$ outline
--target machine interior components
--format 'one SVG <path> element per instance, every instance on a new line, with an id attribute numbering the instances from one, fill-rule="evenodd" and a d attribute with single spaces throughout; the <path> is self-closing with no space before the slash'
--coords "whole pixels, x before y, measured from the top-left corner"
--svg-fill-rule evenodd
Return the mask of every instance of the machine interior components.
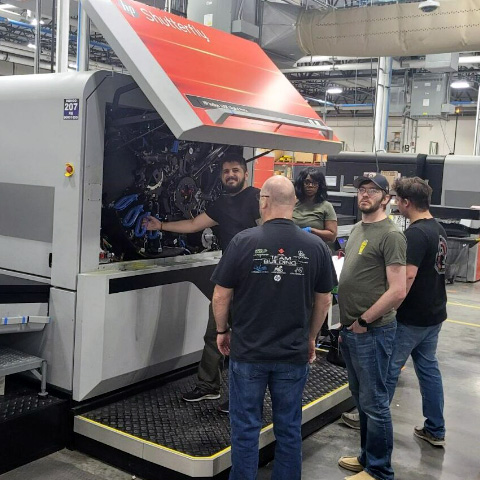
<path id="1" fill-rule="evenodd" d="M 140 111 L 110 105 L 107 109 L 103 183 L 101 245 L 105 259 L 129 260 L 140 258 L 158 258 L 198 252 L 215 248 L 218 242 L 214 239 L 203 241 L 202 234 L 183 236 L 166 232 L 154 231 L 147 232 L 142 222 L 150 214 L 162 221 L 172 221 L 193 218 L 204 211 L 208 203 L 214 201 L 221 193 L 222 187 L 219 175 L 219 161 L 227 150 L 234 151 L 235 147 L 177 140 L 161 118 L 151 112 Z"/>

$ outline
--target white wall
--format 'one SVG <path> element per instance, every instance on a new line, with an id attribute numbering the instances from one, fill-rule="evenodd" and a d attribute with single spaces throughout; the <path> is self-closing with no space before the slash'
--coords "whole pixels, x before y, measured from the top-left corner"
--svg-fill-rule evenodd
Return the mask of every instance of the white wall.
<path id="1" fill-rule="evenodd" d="M 373 141 L 373 120 L 369 118 L 354 119 L 327 117 L 327 124 L 332 128 L 339 139 L 346 142 L 346 149 L 350 151 L 360 151 L 371 152 Z M 431 141 L 438 142 L 439 146 L 438 154 L 447 154 L 453 152 L 455 137 L 455 127 L 456 117 L 451 115 L 449 121 L 436 119 L 424 120 L 419 120 L 417 147 L 416 152 L 428 154 Z M 475 117 L 458 117 L 458 123 L 455 153 L 459 155 L 473 155 L 475 124 Z M 402 119 L 398 117 L 389 118 L 388 141 L 392 140 L 395 132 L 402 132 Z"/>
<path id="2" fill-rule="evenodd" d="M 33 66 L 27 66 L 6 61 L 0 61 L 0 76 L 17 75 L 33 74 Z M 40 68 L 40 73 L 51 73 L 48 71 Z"/>

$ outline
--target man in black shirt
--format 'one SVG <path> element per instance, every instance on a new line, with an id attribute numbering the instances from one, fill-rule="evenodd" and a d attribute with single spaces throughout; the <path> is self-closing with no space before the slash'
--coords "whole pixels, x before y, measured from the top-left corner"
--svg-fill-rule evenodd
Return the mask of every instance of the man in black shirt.
<path id="1" fill-rule="evenodd" d="M 391 402 L 401 369 L 411 354 L 422 394 L 423 414 L 426 418 L 423 427 L 415 427 L 414 435 L 436 446 L 445 446 L 444 398 L 442 380 L 436 356 L 438 337 L 443 321 L 447 318 L 446 303 L 445 272 L 447 249 L 447 236 L 445 230 L 432 216 L 429 211 L 432 189 L 424 180 L 416 177 L 398 179 L 394 186 L 397 194 L 398 208 L 401 214 L 410 220 L 410 226 L 405 232 L 407 240 L 407 295 L 397 312 L 398 323 L 394 347 L 388 375 L 387 384 Z"/>
<path id="2" fill-rule="evenodd" d="M 260 211 L 264 225 L 238 233 L 230 243 L 212 276 L 212 280 L 216 285 L 213 298 L 213 306 L 217 328 L 217 342 L 220 352 L 230 356 L 229 371 L 230 416 L 232 449 L 232 468 L 229 480 L 255 480 L 257 475 L 259 434 L 262 424 L 262 413 L 265 390 L 269 387 L 272 400 L 274 431 L 276 439 L 275 460 L 272 478 L 295 480 L 301 479 L 301 440 L 302 394 L 309 370 L 309 364 L 315 360 L 315 339 L 328 311 L 332 290 L 336 279 L 329 249 L 320 238 L 303 231 L 293 224 L 292 215 L 295 202 L 295 195 L 292 183 L 284 177 L 275 176 L 265 182 L 260 195 Z M 232 297 L 232 331 L 228 327 L 228 312 Z"/>
<path id="3" fill-rule="evenodd" d="M 260 217 L 258 199 L 259 189 L 251 187 L 247 185 L 248 174 L 245 159 L 240 155 L 227 153 L 222 160 L 221 171 L 221 180 L 226 193 L 217 199 L 214 203 L 207 207 L 205 212 L 190 220 L 184 220 L 172 222 L 162 222 L 154 217 L 148 217 L 146 222 L 147 230 L 156 230 L 186 234 L 198 232 L 210 227 L 218 226 L 219 239 L 222 250 L 225 250 L 233 237 L 242 230 L 256 226 L 259 222 Z M 209 318 L 204 338 L 205 344 L 201 360 L 198 369 L 198 381 L 194 390 L 183 395 L 183 401 L 194 402 L 210 399 L 218 399 L 220 395 L 221 373 L 224 357 L 218 350 L 216 342 L 216 328 L 212 310 L 210 305 L 209 312 Z M 228 413 L 228 405 L 221 408 Z"/>

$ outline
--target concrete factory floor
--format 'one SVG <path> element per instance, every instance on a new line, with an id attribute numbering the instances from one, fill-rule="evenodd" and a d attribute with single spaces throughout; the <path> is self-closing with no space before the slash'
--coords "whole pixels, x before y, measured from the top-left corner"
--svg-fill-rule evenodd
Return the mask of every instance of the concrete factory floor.
<path id="1" fill-rule="evenodd" d="M 446 438 L 447 444 L 445 448 L 437 448 L 413 436 L 413 426 L 422 424 L 421 398 L 416 377 L 410 359 L 401 375 L 392 407 L 395 434 L 393 461 L 396 480 L 480 480 L 480 412 L 480 282 L 476 284 L 457 283 L 448 287 L 448 318 L 443 327 L 439 342 L 438 355 L 443 376 L 445 395 Z M 359 432 L 346 427 L 338 420 L 306 438 L 303 444 L 303 480 L 341 480 L 350 473 L 337 466 L 337 459 L 342 455 L 356 454 L 359 446 Z M 78 452 L 64 450 L 0 476 L 0 480 L 131 480 L 132 475 L 118 470 Z M 260 469 L 258 480 L 270 479 L 271 464 Z"/>

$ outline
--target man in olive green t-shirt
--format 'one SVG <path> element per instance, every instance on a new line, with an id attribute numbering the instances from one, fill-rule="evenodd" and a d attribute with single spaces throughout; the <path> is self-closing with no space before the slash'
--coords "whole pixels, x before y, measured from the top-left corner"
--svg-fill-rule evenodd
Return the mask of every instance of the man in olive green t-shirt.
<path id="1" fill-rule="evenodd" d="M 404 236 L 386 216 L 385 209 L 390 200 L 388 180 L 378 174 L 372 178 L 358 177 L 353 184 L 358 188 L 358 207 L 362 214 L 362 221 L 355 225 L 347 242 L 345 260 L 339 282 L 338 296 L 341 322 L 343 326 L 340 336 L 340 346 L 347 368 L 350 388 L 359 412 L 361 436 L 361 448 L 359 457 L 342 457 L 339 461 L 340 466 L 354 472 L 362 472 L 348 478 L 352 480 L 393 480 L 394 475 L 391 463 L 393 444 L 393 433 L 386 379 L 396 331 L 395 310 L 406 296 L 406 241 Z"/>

